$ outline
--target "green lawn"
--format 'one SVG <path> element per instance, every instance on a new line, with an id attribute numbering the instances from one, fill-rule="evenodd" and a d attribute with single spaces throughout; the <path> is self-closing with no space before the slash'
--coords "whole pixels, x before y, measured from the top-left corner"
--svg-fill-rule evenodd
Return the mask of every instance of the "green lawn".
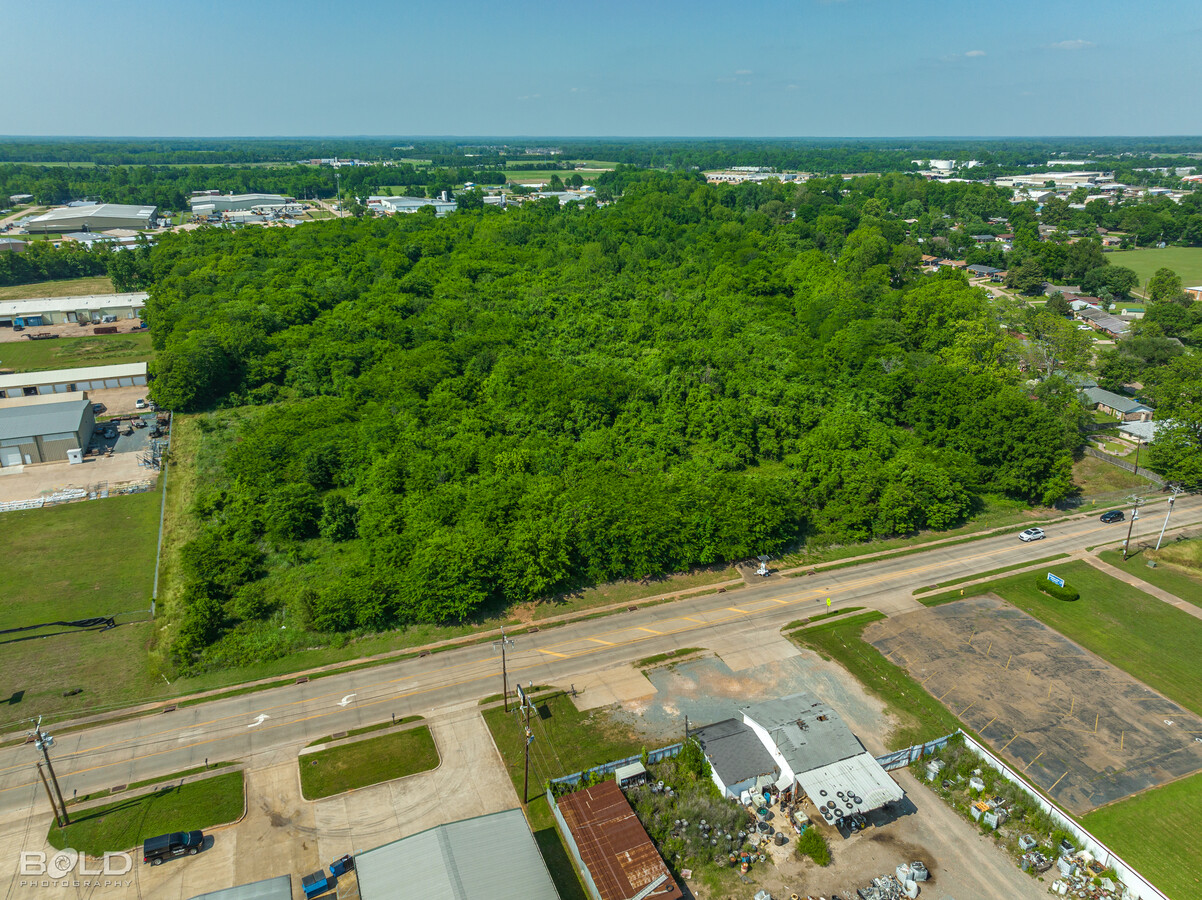
<path id="1" fill-rule="evenodd" d="M 1148 280 L 1159 268 L 1166 267 L 1172 269 L 1181 277 L 1184 286 L 1202 285 L 1202 248 L 1168 247 L 1161 249 L 1156 248 L 1114 252 L 1107 254 L 1111 264 L 1125 266 L 1135 271 L 1140 279 L 1141 288 L 1146 286 Z"/>
<path id="2" fill-rule="evenodd" d="M 1090 813 L 1081 820 L 1083 825 L 1174 900 L 1194 900 L 1202 896 L 1199 878 L 1202 871 L 1202 845 L 1195 838 L 1202 826 L 1202 772 L 1187 778 L 1140 794 Z M 1168 839 L 1155 839 L 1158 834 Z"/>
<path id="3" fill-rule="evenodd" d="M 310 801 L 436 768 L 440 761 L 429 727 L 422 726 L 381 736 L 326 750 L 300 756 L 298 761 L 303 796 Z"/>
<path id="4" fill-rule="evenodd" d="M 24 372 L 149 361 L 155 357 L 149 332 L 130 334 L 69 337 L 38 341 L 20 341 L 0 343 L 0 367 Z"/>
<path id="5" fill-rule="evenodd" d="M 64 829 L 52 825 L 47 838 L 51 846 L 61 849 L 67 847 L 95 856 L 137 848 L 146 838 L 169 832 L 209 828 L 237 820 L 244 812 L 244 781 L 242 772 L 234 772 L 178 786 L 171 786 L 143 796 L 118 801 L 88 810 L 71 812 L 72 823 Z"/>
<path id="6" fill-rule="evenodd" d="M 1124 563 L 1121 552 L 1113 550 L 1104 551 L 1099 554 L 1100 558 L 1112 565 L 1129 572 L 1139 578 L 1195 605 L 1202 606 L 1202 571 L 1182 567 L 1166 562 L 1164 557 L 1165 549 L 1158 553 L 1151 550 L 1145 551 L 1135 550 Z M 1148 567 L 1147 563 L 1154 560 L 1159 564 L 1154 568 Z M 1191 542 L 1202 547 L 1202 541 Z"/>
<path id="7" fill-rule="evenodd" d="M 1202 714 L 1202 667 L 1197 664 L 1202 655 L 1202 621 L 1080 561 L 1055 565 L 1055 573 L 1082 594 L 1078 602 L 1061 602 L 1037 590 L 1040 573 L 1015 575 L 974 587 L 970 593 L 978 595 L 991 591 L 1087 649 L 1195 713 Z M 938 595 L 923 603 L 947 599 L 947 595 Z"/>
<path id="8" fill-rule="evenodd" d="M 134 612 L 149 609 L 156 545 L 160 497 L 158 491 L 75 503 L 49 508 L 0 513 L 0 527 L 9 538 L 0 572 L 0 630 L 57 621 L 127 613 L 117 621 L 127 623 L 147 614 Z M 147 666 L 145 649 L 154 627 L 146 620 L 104 631 L 50 628 L 0 637 L 0 669 L 4 674 L 4 692 L 12 692 L 4 723 L 40 714 L 90 712 L 158 693 Z M 81 694 L 64 699 L 62 691 L 83 687 Z"/>
<path id="9" fill-rule="evenodd" d="M 98 275 L 71 279 L 46 281 L 21 285 L 0 287 L 0 300 L 9 300 L 31 298 L 77 296 L 116 293 L 108 275 Z"/>
<path id="10" fill-rule="evenodd" d="M 560 895 L 565 900 L 587 900 L 557 829 L 543 790 L 546 781 L 637 754 L 643 745 L 627 730 L 616 724 L 604 709 L 579 712 L 568 695 L 559 693 L 536 702 L 537 713 L 530 718 L 535 741 L 531 744 L 530 801 L 527 807 L 527 817 Z M 498 707 L 486 710 L 483 714 L 519 796 L 523 788 L 524 729 L 515 710 L 507 714 Z"/>
<path id="11" fill-rule="evenodd" d="M 787 636 L 801 646 L 811 649 L 843 666 L 856 678 L 867 691 L 882 700 L 897 723 L 885 742 L 890 749 L 899 749 L 949 734 L 961 726 L 960 721 L 907 674 L 905 670 L 893 664 L 862 638 L 863 628 L 883 617 L 876 611 L 791 632 Z"/>
<path id="12" fill-rule="evenodd" d="M 1073 483 L 1080 488 L 1081 496 L 1085 498 L 1117 492 L 1148 488 L 1153 483 L 1118 466 L 1090 456 L 1084 456 L 1073 464 Z"/>

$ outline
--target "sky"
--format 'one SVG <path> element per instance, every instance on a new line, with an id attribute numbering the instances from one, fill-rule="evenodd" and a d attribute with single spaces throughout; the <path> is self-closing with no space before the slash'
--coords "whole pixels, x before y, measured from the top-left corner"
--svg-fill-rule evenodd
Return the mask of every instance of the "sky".
<path id="1" fill-rule="evenodd" d="M 62 136 L 236 136 L 351 135 L 780 137 L 1202 135 L 1202 18 L 1197 0 L 1018 0 L 989 4 L 964 0 L 664 0 L 573 2 L 446 0 L 85 0 L 0 0 L 6 89 L 0 92 L 0 134 Z"/>

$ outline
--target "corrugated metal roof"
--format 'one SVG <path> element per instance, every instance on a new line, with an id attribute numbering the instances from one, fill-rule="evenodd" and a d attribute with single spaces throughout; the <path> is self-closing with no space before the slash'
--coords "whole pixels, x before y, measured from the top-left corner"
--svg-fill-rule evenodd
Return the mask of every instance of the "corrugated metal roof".
<path id="1" fill-rule="evenodd" d="M 800 693 L 786 697 L 748 706 L 741 709 L 745 719 L 760 725 L 769 733 L 781 754 L 795 774 L 818 768 L 862 753 L 864 748 L 835 711 L 811 693 Z"/>
<path id="2" fill-rule="evenodd" d="M 84 412 L 91 406 L 84 392 L 21 398 L 0 399 L 0 439 L 24 438 L 41 435 L 74 432 L 79 430 Z"/>
<path id="3" fill-rule="evenodd" d="M 51 224 L 55 222 L 96 217 L 101 218 L 148 218 L 154 215 L 157 207 L 148 205 L 110 204 L 98 204 L 80 207 L 64 207 L 51 209 L 29 220 L 27 224 Z"/>
<path id="4" fill-rule="evenodd" d="M 646 896 L 651 900 L 680 900 L 683 894 L 616 782 L 606 781 L 583 790 L 574 792 L 556 800 L 559 809 L 602 900 L 629 900 L 663 876 L 667 879 Z"/>
<path id="5" fill-rule="evenodd" d="M 0 315 L 7 317 L 59 312 L 92 311 L 107 309 L 142 308 L 149 295 L 145 292 L 131 292 L 127 293 L 44 298 L 33 298 L 5 301 L 0 301 Z"/>
<path id="6" fill-rule="evenodd" d="M 530 829 L 520 808 L 442 825 L 355 856 L 361 900 L 518 900 L 560 900 Z"/>
<path id="7" fill-rule="evenodd" d="M 0 391 L 10 388 L 39 385 L 76 382 L 125 377 L 146 376 L 147 366 L 146 362 L 100 366 L 0 375 Z"/>
<path id="8" fill-rule="evenodd" d="M 722 782 L 729 787 L 762 775 L 777 775 L 778 767 L 758 736 L 743 722 L 732 718 L 696 730 L 690 733 L 699 743 Z"/>
<path id="9" fill-rule="evenodd" d="M 223 889 L 194 896 L 191 900 L 292 900 L 291 878 L 287 875 L 282 875 L 277 877 L 239 886 Z"/>
<path id="10" fill-rule="evenodd" d="M 875 759 L 865 751 L 857 756 L 799 774 L 797 780 L 801 787 L 819 808 L 833 801 L 836 805 L 835 815 L 847 815 L 854 812 L 865 813 L 880 808 L 889 802 L 902 799 L 904 792 Z"/>

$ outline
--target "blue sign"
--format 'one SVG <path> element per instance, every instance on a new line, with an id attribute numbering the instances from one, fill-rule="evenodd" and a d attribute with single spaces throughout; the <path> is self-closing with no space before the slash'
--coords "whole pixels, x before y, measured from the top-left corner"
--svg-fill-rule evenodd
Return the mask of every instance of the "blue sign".
<path id="1" fill-rule="evenodd" d="M 1049 572 L 1047 576 L 1048 580 L 1061 587 L 1065 587 L 1065 583 L 1063 579 Z"/>

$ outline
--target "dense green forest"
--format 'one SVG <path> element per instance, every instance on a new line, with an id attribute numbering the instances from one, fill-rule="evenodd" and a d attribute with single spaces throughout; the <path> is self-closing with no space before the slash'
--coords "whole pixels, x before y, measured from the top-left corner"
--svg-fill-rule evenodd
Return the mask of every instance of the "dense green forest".
<path id="1" fill-rule="evenodd" d="M 1081 408 L 1068 384 L 1052 377 L 1032 395 L 986 294 L 955 275 L 920 275 L 917 251 L 866 180 L 850 191 L 839 177 L 802 186 L 706 186 L 698 176 L 626 172 L 610 175 L 607 188 L 624 195 L 616 204 L 560 207 L 553 199 L 518 209 L 321 222 L 294 229 L 208 230 L 164 237 L 143 264 L 152 289 L 147 313 L 156 347 L 154 398 L 178 411 L 212 410 L 198 420 L 213 451 L 193 511 L 205 525 L 183 552 L 185 579 L 176 601 L 173 655 L 181 669 L 195 670 L 272 657 L 327 637 L 427 621 L 461 621 L 498 604 L 541 599 L 580 585 L 781 551 L 806 540 L 858 540 L 962 523 L 989 495 L 1048 505 L 1068 496 Z M 992 203 L 994 192 L 977 184 L 938 187 L 940 203 Z"/>

